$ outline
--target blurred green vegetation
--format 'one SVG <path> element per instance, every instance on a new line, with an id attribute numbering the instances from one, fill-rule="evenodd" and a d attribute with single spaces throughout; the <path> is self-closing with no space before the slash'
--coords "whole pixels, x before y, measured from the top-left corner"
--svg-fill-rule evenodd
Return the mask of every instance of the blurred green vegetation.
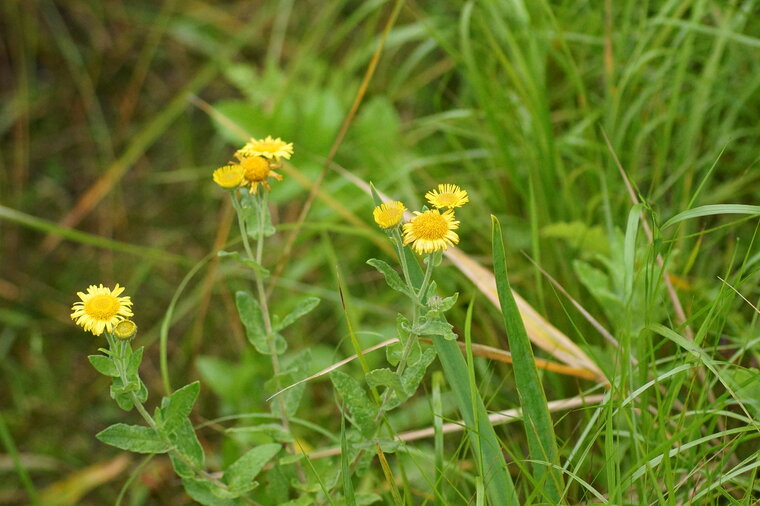
<path id="1" fill-rule="evenodd" d="M 311 373 L 352 354 L 337 284 L 340 277 L 349 317 L 364 347 L 393 336 L 398 302 L 365 260 L 389 254 L 371 220 L 372 199 L 333 168 L 342 168 L 418 210 L 424 192 L 439 182 L 458 184 L 469 191 L 471 204 L 459 212 L 461 249 L 486 266 L 490 261 L 490 213 L 504 224 L 511 283 L 538 311 L 586 350 L 612 378 L 620 374 L 619 355 L 520 252 L 527 253 L 618 338 L 623 352 L 637 353 L 641 367 L 621 374 L 631 391 L 647 382 L 647 368 L 665 367 L 687 354 L 651 325 L 661 323 L 684 333 L 667 295 L 655 257 L 662 254 L 699 343 L 718 361 L 735 364 L 726 373 L 744 400 L 757 399 L 758 312 L 717 278 L 724 279 L 756 307 L 760 298 L 756 216 L 717 214 L 661 229 L 659 225 L 678 213 L 701 205 L 760 203 L 760 6 L 753 0 L 416 2 L 405 2 L 388 38 L 360 108 L 336 154 L 272 294 L 273 311 L 283 314 L 306 295 L 318 295 L 324 302 L 289 331 L 289 350 L 311 350 Z M 68 314 L 78 291 L 93 283 L 124 284 L 132 297 L 145 353 L 142 376 L 155 400 L 161 390 L 158 339 L 163 318 L 180 282 L 197 263 L 206 260 L 179 296 L 169 331 L 169 372 L 177 384 L 203 380 L 195 422 L 242 412 L 268 412 L 262 387 L 271 374 L 269 360 L 249 349 L 234 307 L 234 292 L 251 282 L 242 265 L 214 260 L 215 240 L 225 237 L 233 216 L 224 195 L 209 177 L 241 144 L 240 133 L 280 136 L 296 145 L 291 169 L 271 193 L 273 219 L 280 232 L 268 241 L 264 263 L 275 266 L 359 88 L 393 4 L 384 0 L 348 1 L 188 2 L 9 0 L 0 7 L 0 412 L 34 488 L 52 503 L 112 504 L 138 459 L 115 461 L 120 453 L 98 442 L 93 434 L 125 417 L 107 396 L 108 382 L 89 366 L 86 357 L 103 344 L 73 325 Z M 661 413 L 605 411 L 598 423 L 586 409 L 553 416 L 562 462 L 588 423 L 597 442 L 573 471 L 615 503 L 684 499 L 689 489 L 703 490 L 744 459 L 758 460 L 754 433 L 715 439 L 714 452 L 685 452 L 667 462 L 668 479 L 649 471 L 629 482 L 622 478 L 672 446 L 671 436 L 687 442 L 719 430 L 719 410 L 742 413 L 712 375 L 707 388 L 691 377 L 649 395 Z M 295 422 L 304 443 L 313 449 L 339 444 L 340 421 L 331 384 L 322 380 L 309 385 L 298 417 L 324 428 L 334 439 Z M 150 462 L 127 494 L 130 504 L 190 504 L 164 458 Z M 494 410 L 518 406 L 511 365 L 476 360 L 480 392 Z M 635 278 L 626 286 L 626 227 L 633 204 L 615 157 L 632 183 L 655 233 L 651 246 L 641 230 L 635 246 Z M 473 341 L 504 349 L 507 343 L 497 310 L 479 296 L 473 322 Z M 459 333 L 475 288 L 456 268 L 444 263 L 436 280 L 446 293 L 461 292 L 450 319 Z M 0 461 L 0 504 L 26 503 L 25 485 L 5 440 Z M 425 385 L 419 396 L 393 416 L 399 431 L 433 424 Z M 758 493 L 756 467 L 708 497 L 747 505 Z M 592 384 L 547 372 L 542 378 L 549 400 L 575 396 Z M 222 461 L 237 452 L 214 425 L 201 431 L 202 441 Z M 510 459 L 525 454 L 525 435 L 513 424 L 497 429 Z M 71 491 L 87 482 L 78 472 L 96 463 L 98 472 L 118 471 L 81 498 Z M 379 470 L 358 478 L 356 487 L 392 502 Z M 450 439 L 451 468 L 466 471 L 466 438 Z M 670 410 L 680 403 L 707 412 L 666 427 Z M 538 502 L 520 465 L 510 470 L 523 497 Z M 594 499 L 577 481 L 569 480 L 568 503 Z M 475 486 L 452 470 L 451 487 L 470 497 Z M 706 392 L 713 389 L 720 402 L 712 406 Z M 53 482 L 73 496 L 51 492 Z M 382 364 L 382 351 L 367 358 Z M 335 464 L 321 459 L 318 471 Z M 233 226 L 227 243 L 238 240 Z"/>

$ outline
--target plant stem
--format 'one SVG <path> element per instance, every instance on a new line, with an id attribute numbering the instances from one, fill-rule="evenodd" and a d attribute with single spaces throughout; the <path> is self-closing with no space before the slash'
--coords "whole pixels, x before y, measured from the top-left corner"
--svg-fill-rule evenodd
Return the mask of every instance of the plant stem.
<path id="1" fill-rule="evenodd" d="M 253 200 L 257 208 L 257 229 L 258 233 L 255 256 L 250 246 L 243 213 L 236 193 L 232 195 L 233 205 L 237 213 L 241 236 L 246 253 L 251 260 L 255 261 L 257 265 L 261 265 L 263 255 L 265 232 L 267 205 L 267 193 L 263 191 L 254 196 Z M 263 276 L 258 270 L 254 269 L 254 275 L 258 298 L 266 333 L 275 384 L 275 388 L 280 389 L 280 373 L 281 369 L 276 348 L 275 334 L 272 327 L 266 291 Z M 291 430 L 287 414 L 287 410 L 283 396 L 278 396 L 277 401 L 281 424 L 289 434 Z M 299 462 L 296 462 L 296 470 L 300 481 L 305 484 L 306 480 Z M 294 454 L 294 447 L 288 443 L 287 448 Z"/>

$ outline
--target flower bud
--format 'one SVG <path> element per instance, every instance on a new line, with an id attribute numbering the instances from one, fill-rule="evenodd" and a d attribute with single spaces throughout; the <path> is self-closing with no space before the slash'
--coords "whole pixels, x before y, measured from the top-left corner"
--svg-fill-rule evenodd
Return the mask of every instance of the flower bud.
<path id="1" fill-rule="evenodd" d="M 113 333 L 118 339 L 125 340 L 129 340 L 133 338 L 136 334 L 137 330 L 137 325 L 131 320 L 126 319 L 119 322 L 114 328 Z"/>

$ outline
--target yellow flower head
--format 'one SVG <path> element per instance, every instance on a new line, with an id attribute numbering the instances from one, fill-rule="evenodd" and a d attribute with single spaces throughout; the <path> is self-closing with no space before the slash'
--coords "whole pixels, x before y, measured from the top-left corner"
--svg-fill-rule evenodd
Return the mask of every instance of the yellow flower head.
<path id="1" fill-rule="evenodd" d="M 401 222 L 405 208 L 402 202 L 396 201 L 391 201 L 377 206 L 373 211 L 373 217 L 376 223 L 383 229 L 388 229 L 396 226 Z"/>
<path id="2" fill-rule="evenodd" d="M 282 141 L 279 137 L 275 139 L 268 135 L 265 139 L 260 140 L 252 138 L 236 153 L 243 156 L 260 156 L 265 158 L 278 160 L 281 158 L 290 159 L 293 153 L 293 144 Z"/>
<path id="3" fill-rule="evenodd" d="M 132 304 L 130 297 L 118 297 L 125 289 L 116 284 L 113 290 L 100 284 L 99 286 L 91 285 L 87 288 L 87 293 L 79 292 L 77 294 L 81 300 L 73 304 L 71 318 L 85 330 L 99 336 L 106 330 L 110 331 L 120 322 L 133 314 L 130 308 Z"/>
<path id="4" fill-rule="evenodd" d="M 281 182 L 282 176 L 272 169 L 269 160 L 260 156 L 246 156 L 237 154 L 240 164 L 238 165 L 242 168 L 244 175 L 244 185 L 249 185 L 253 194 L 257 194 L 259 185 L 262 185 L 268 192 L 270 188 L 267 178 L 271 177 Z"/>
<path id="5" fill-rule="evenodd" d="M 451 184 L 439 184 L 437 189 L 432 190 L 426 193 L 425 197 L 432 206 L 439 209 L 446 208 L 452 208 L 460 207 L 469 202 L 469 199 L 466 191 L 461 189 L 459 186 Z"/>
<path id="6" fill-rule="evenodd" d="M 460 222 L 455 220 L 454 212 L 450 209 L 442 213 L 436 209 L 421 212 L 416 212 L 411 221 L 403 226 L 404 238 L 404 245 L 412 243 L 412 248 L 419 254 L 432 252 L 447 249 L 449 245 L 458 244 L 459 236 L 454 232 L 458 227 Z"/>
<path id="7" fill-rule="evenodd" d="M 232 189 L 240 186 L 244 179 L 245 171 L 240 165 L 235 164 L 231 164 L 219 168 L 214 171 L 213 176 L 213 181 L 223 188 L 228 189 Z"/>

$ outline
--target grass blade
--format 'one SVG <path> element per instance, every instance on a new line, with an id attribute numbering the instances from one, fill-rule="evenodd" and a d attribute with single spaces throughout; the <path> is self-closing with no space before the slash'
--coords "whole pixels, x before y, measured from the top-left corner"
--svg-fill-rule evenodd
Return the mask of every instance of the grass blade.
<path id="1" fill-rule="evenodd" d="M 760 215 L 760 206 L 754 205 L 730 204 L 720 204 L 716 205 L 707 205 L 694 208 L 680 213 L 670 218 L 660 227 L 664 229 L 683 221 L 700 217 L 723 214 L 735 214 Z"/>
<path id="2" fill-rule="evenodd" d="M 500 442 L 490 421 L 484 404 L 480 395 L 473 396 L 470 391 L 468 369 L 457 342 L 435 335 L 432 339 L 446 378 L 454 393 L 458 408 L 466 424 L 472 448 L 476 452 L 475 459 L 479 465 L 480 473 L 483 477 L 490 504 L 494 506 L 501 505 L 518 505 L 519 501 L 502 452 Z M 404 247 L 410 276 L 413 284 L 417 287 L 421 286 L 423 275 L 421 269 L 413 253 Z"/>
<path id="3" fill-rule="evenodd" d="M 524 423 L 531 457 L 534 461 L 534 478 L 538 485 L 544 487 L 546 498 L 555 504 L 560 504 L 560 493 L 564 487 L 562 475 L 559 471 L 559 459 L 553 425 L 549 412 L 544 391 L 538 377 L 531 346 L 508 280 L 505 251 L 499 220 L 492 215 L 492 236 L 495 278 L 514 366 L 515 379 L 524 417 Z"/>

